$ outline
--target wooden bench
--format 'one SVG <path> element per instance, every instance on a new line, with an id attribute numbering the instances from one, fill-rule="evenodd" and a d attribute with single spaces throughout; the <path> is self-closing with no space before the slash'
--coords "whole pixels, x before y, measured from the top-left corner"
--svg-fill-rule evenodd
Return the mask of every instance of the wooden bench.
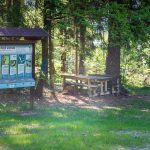
<path id="1" fill-rule="evenodd" d="M 85 87 L 88 88 L 88 93 L 89 97 L 97 96 L 98 95 L 96 91 L 98 87 L 97 85 L 89 85 L 85 83 L 71 82 L 65 82 L 65 86 L 72 86 L 79 87 L 77 86 L 81 87 Z"/>
<path id="2" fill-rule="evenodd" d="M 120 92 L 120 87 L 119 82 L 120 82 L 118 78 L 115 84 L 114 82 L 112 85 L 112 94 L 119 94 Z"/>

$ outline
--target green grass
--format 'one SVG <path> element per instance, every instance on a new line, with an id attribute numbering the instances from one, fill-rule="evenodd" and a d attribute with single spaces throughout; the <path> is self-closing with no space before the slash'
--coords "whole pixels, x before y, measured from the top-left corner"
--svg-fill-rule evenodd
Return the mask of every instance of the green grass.
<path id="1" fill-rule="evenodd" d="M 77 107 L 78 106 L 68 105 L 56 104 L 52 106 L 48 106 L 36 104 L 35 109 L 36 112 L 40 113 L 36 115 L 24 116 L 19 115 L 21 110 L 26 110 L 29 105 L 25 102 L 20 102 L 15 104 L 11 103 L 4 104 L 4 103 L 0 105 L 0 150 L 66 150 L 109 150 L 130 149 L 134 148 L 138 149 L 143 148 L 150 148 L 149 141 L 150 143 L 150 114 L 148 111 L 150 107 L 150 103 L 148 101 L 140 99 L 142 100 L 133 100 L 129 101 L 121 102 L 121 106 L 106 108 L 98 110 L 90 109 L 85 109 Z M 106 103 L 102 105 L 107 106 Z"/>
<path id="2" fill-rule="evenodd" d="M 136 94 L 140 95 L 143 95 L 150 96 L 150 87 L 145 87 L 131 86 L 132 85 L 129 86 L 128 84 L 127 89 L 128 89 L 130 93 L 138 95 Z"/>

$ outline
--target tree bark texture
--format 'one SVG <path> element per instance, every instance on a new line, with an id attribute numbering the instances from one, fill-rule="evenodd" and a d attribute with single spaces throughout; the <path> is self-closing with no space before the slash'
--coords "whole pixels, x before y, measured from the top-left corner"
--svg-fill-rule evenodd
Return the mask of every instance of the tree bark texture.
<path id="1" fill-rule="evenodd" d="M 115 80 L 120 79 L 120 48 L 118 47 L 108 47 L 108 52 L 106 62 L 106 74 L 110 75 L 112 76 L 114 81 L 117 81 Z"/>
<path id="2" fill-rule="evenodd" d="M 52 30 L 53 29 L 49 28 L 49 66 L 50 80 L 50 86 L 51 90 L 55 91 L 54 90 L 54 76 L 55 72 L 54 63 L 54 49 L 52 37 Z"/>
<path id="3" fill-rule="evenodd" d="M 55 1 L 44 0 L 44 22 L 45 30 L 47 30 L 49 34 L 48 43 L 48 51 L 49 67 L 50 82 L 50 86 L 51 90 L 54 90 L 54 60 L 53 62 L 54 56 L 53 57 L 54 50 L 52 36 L 52 29 L 53 29 L 52 25 L 53 17 L 52 18 L 53 14 L 52 10 L 54 9 L 53 6 L 52 2 L 53 2 Z"/>
<path id="4" fill-rule="evenodd" d="M 106 61 L 106 74 L 111 75 L 112 77 L 112 78 L 111 82 L 110 87 L 113 85 L 117 85 L 118 80 L 119 82 L 119 88 L 121 87 L 120 68 L 120 46 L 118 41 L 118 37 L 114 36 L 112 35 L 114 35 L 114 31 L 118 30 L 117 29 L 116 27 L 113 27 L 113 19 L 111 18 L 109 18 L 108 21 L 109 32 L 108 37 L 108 51 Z M 120 92 L 120 89 L 119 90 Z"/>
<path id="5" fill-rule="evenodd" d="M 46 81 L 48 78 L 48 40 L 49 39 L 45 38 L 41 41 L 42 45 L 42 59 L 41 72 L 40 76 L 36 89 L 36 95 L 37 97 L 41 97 L 43 96 L 43 92 L 44 88 L 43 90 L 45 83 L 46 85 Z"/>
<path id="6" fill-rule="evenodd" d="M 86 27 L 84 25 L 80 25 L 80 46 L 79 61 L 79 74 L 85 74 L 85 68 L 84 64 L 85 56 L 85 39 Z"/>
<path id="7" fill-rule="evenodd" d="M 67 37 L 67 33 L 66 29 L 64 30 L 60 30 L 61 34 L 64 38 L 64 40 L 62 42 L 61 46 L 63 47 L 63 51 L 61 57 L 61 71 L 62 73 L 67 71 L 66 68 L 66 61 L 67 57 L 66 59 L 67 55 L 67 42 L 66 44 Z"/>
<path id="8" fill-rule="evenodd" d="M 61 68 L 61 72 L 66 72 L 66 52 L 64 51 L 61 56 L 61 61 L 62 67 Z"/>

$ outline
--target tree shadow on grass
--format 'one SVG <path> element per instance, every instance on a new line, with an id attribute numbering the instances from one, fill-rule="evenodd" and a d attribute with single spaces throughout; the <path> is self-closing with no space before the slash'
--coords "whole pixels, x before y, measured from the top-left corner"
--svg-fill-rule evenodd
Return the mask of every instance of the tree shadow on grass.
<path id="1" fill-rule="evenodd" d="M 134 132 L 140 132 L 144 133 L 150 130 L 149 116 L 149 112 L 141 110 L 149 110 L 149 102 L 141 99 L 128 100 L 122 101 L 117 100 L 119 104 L 113 103 L 109 100 L 105 100 L 105 98 L 102 99 L 96 99 L 92 100 L 92 103 L 85 103 L 85 105 L 93 106 L 98 102 L 102 104 L 98 108 L 100 109 L 86 108 L 82 108 L 81 105 L 76 105 L 76 103 L 67 103 L 67 100 L 63 103 L 58 103 L 55 101 L 50 102 L 46 100 L 40 103 L 36 102 L 34 111 L 40 112 L 40 114 L 34 114 L 22 116 L 20 112 L 26 110 L 24 107 L 20 106 L 22 102 L 28 104 L 26 99 L 20 102 L 12 103 L 8 101 L 7 105 L 4 108 L 0 107 L 0 149 L 9 149 L 13 150 L 28 149 L 42 149 L 46 150 L 51 149 L 116 149 L 122 148 L 127 149 L 137 148 L 138 149 L 142 148 L 148 144 L 150 137 L 149 135 L 144 135 L 136 137 L 129 135 L 129 131 Z M 124 131 L 125 133 L 119 132 Z"/>
<path id="2" fill-rule="evenodd" d="M 144 147 L 149 141 L 150 136 L 141 134 L 141 136 L 135 137 L 128 135 L 129 132 L 132 133 L 146 132 L 150 130 L 149 118 L 149 110 L 150 106 L 149 101 L 145 100 L 142 98 L 133 97 L 129 98 L 115 97 L 106 97 L 94 98 L 90 99 L 86 97 L 82 96 L 75 96 L 69 95 L 62 97 L 58 94 L 57 97 L 60 102 L 59 104 L 56 100 L 49 99 L 49 97 L 45 97 L 42 99 L 35 99 L 34 112 L 41 112 L 36 114 L 32 114 L 22 116 L 22 111 L 25 112 L 29 110 L 29 93 L 7 94 L 0 95 L 1 102 L 0 107 L 0 149 L 10 149 L 14 150 L 21 149 L 119 149 L 123 148 L 127 149 Z"/>

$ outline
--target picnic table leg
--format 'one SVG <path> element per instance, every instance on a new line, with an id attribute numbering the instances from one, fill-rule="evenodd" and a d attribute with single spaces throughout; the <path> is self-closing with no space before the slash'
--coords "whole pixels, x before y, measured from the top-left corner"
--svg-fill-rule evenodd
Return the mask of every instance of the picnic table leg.
<path id="1" fill-rule="evenodd" d="M 102 80 L 100 86 L 101 88 L 100 95 L 104 95 L 104 91 L 103 86 L 104 88 L 103 82 Z"/>
<path id="2" fill-rule="evenodd" d="M 91 85 L 91 82 L 89 78 L 88 81 L 88 93 L 89 97 L 92 97 L 92 93 L 90 85 Z"/>
<path id="3" fill-rule="evenodd" d="M 120 92 L 120 90 L 119 79 L 117 79 L 117 94 L 121 93 Z"/>
<path id="4" fill-rule="evenodd" d="M 35 92 L 35 91 L 34 87 L 31 87 L 30 90 L 30 109 L 33 110 L 34 104 Z"/>
<path id="5" fill-rule="evenodd" d="M 96 88 L 93 88 L 93 96 L 98 96 L 98 94 L 96 90 L 97 90 L 97 86 Z"/>
<path id="6" fill-rule="evenodd" d="M 78 94 L 79 93 L 78 88 L 78 86 L 75 86 L 74 91 L 75 94 Z M 78 83 L 79 82 L 76 78 L 76 83 Z"/>
<path id="7" fill-rule="evenodd" d="M 108 86 L 107 85 L 108 81 L 106 79 L 105 84 L 105 94 L 110 94 L 108 90 Z"/>

